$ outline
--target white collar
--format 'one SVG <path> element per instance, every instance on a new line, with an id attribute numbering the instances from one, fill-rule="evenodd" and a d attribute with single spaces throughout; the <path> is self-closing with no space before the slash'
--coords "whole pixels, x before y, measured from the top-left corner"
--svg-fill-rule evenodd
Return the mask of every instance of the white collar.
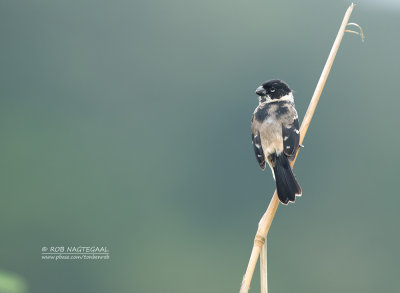
<path id="1" fill-rule="evenodd" d="M 259 97 L 259 101 L 260 105 L 269 104 L 269 103 L 285 101 L 294 102 L 294 97 L 292 92 L 290 92 L 290 93 L 278 99 L 271 99 L 270 96 L 265 96 L 266 100 L 265 101 L 261 101 L 262 97 Z"/>

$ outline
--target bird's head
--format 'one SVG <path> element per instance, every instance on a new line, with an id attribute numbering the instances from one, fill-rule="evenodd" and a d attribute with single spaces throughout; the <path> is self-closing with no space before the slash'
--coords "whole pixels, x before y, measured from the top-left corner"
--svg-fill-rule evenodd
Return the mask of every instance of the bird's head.
<path id="1" fill-rule="evenodd" d="M 291 89 L 289 87 L 284 81 L 275 79 L 274 80 L 270 80 L 265 82 L 260 86 L 256 89 L 255 93 L 259 96 L 260 96 L 260 101 L 268 99 L 275 100 L 275 99 L 279 99 L 292 93 Z"/>

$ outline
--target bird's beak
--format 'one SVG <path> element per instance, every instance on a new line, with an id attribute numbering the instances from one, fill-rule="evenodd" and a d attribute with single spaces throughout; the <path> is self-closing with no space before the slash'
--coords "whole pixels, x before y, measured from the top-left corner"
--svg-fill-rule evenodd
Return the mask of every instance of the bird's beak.
<path id="1" fill-rule="evenodd" d="M 255 92 L 257 95 L 261 96 L 265 96 L 266 94 L 266 90 L 261 86 L 257 88 Z"/>

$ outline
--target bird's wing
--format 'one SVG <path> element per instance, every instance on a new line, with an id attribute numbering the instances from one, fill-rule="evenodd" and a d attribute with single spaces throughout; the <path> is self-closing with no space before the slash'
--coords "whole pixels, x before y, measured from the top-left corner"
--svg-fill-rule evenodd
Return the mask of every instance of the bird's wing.
<path id="1" fill-rule="evenodd" d="M 257 160 L 262 170 L 264 170 L 266 165 L 265 158 L 261 143 L 260 133 L 258 132 L 255 134 L 252 133 L 252 141 L 254 150 L 256 157 Z"/>
<path id="2" fill-rule="evenodd" d="M 299 146 L 299 137 L 300 139 L 299 125 L 298 118 L 294 119 L 292 123 L 286 126 L 282 125 L 282 131 L 283 143 L 284 151 L 285 155 L 289 157 L 290 160 L 293 160 L 296 154 L 297 150 Z"/>

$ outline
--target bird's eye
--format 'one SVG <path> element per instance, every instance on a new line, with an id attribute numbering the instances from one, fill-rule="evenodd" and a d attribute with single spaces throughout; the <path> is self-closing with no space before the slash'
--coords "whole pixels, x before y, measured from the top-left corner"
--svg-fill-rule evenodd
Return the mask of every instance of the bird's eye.
<path id="1" fill-rule="evenodd" d="M 275 92 L 275 88 L 271 88 L 270 92 L 273 92 L 271 93 Z"/>

